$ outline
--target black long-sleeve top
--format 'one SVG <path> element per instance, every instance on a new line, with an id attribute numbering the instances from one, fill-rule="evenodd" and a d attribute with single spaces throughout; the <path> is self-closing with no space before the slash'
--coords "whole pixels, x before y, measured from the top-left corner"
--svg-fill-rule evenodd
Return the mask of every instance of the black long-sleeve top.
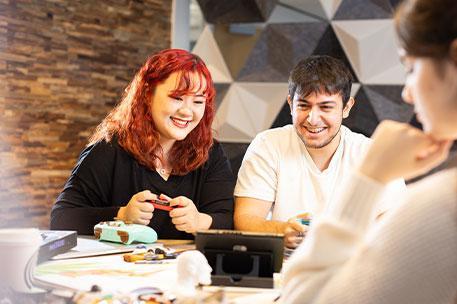
<path id="1" fill-rule="evenodd" d="M 209 159 L 200 167 L 184 176 L 171 175 L 166 181 L 154 170 L 150 170 L 141 165 L 114 140 L 110 142 L 102 141 L 88 147 L 82 152 L 76 165 L 52 209 L 50 227 L 55 230 L 75 230 L 80 234 L 93 235 L 93 226 L 102 221 L 112 220 L 117 215 L 119 208 L 126 205 L 134 194 L 145 190 L 149 190 L 157 195 L 163 193 L 170 197 L 185 196 L 192 200 L 199 212 L 207 214 L 212 217 L 211 229 L 233 229 L 233 200 L 234 178 L 228 161 L 220 144 L 215 142 L 209 153 Z M 149 224 L 157 233 L 159 238 L 166 239 L 191 239 L 194 235 L 176 230 L 167 211 L 156 209 L 154 215 Z"/>

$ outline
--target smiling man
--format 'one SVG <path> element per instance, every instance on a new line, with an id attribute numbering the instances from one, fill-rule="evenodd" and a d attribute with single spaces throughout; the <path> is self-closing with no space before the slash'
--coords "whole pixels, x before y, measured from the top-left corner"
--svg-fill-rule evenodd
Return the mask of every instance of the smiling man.
<path id="1" fill-rule="evenodd" d="M 361 134 L 355 133 L 342 125 L 342 120 L 348 117 L 355 101 L 350 95 L 352 83 L 352 74 L 340 60 L 327 56 L 312 56 L 299 62 L 291 72 L 289 80 L 289 94 L 287 98 L 292 118 L 293 124 L 265 131 L 257 135 L 248 148 L 239 171 L 237 184 L 235 190 L 235 211 L 234 218 L 235 228 L 239 230 L 284 233 L 286 247 L 296 248 L 307 231 L 307 226 L 301 225 L 297 219 L 306 213 L 314 217 L 322 213 L 339 196 L 343 194 L 342 184 L 364 155 L 370 143 L 370 139 Z M 392 182 L 385 195 L 393 195 L 404 191 L 405 187 L 403 180 Z M 382 202 L 378 207 L 373 219 L 387 210 L 388 206 Z M 383 202 L 393 201 L 386 198 Z"/>

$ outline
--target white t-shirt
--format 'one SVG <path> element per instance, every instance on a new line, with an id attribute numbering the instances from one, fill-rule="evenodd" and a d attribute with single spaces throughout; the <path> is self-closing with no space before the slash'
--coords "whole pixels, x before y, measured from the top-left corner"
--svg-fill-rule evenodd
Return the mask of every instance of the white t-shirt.
<path id="1" fill-rule="evenodd" d="M 271 220 L 285 221 L 303 212 L 309 212 L 314 217 L 320 214 L 334 201 L 342 194 L 344 181 L 350 174 L 366 152 L 370 143 L 370 139 L 361 134 L 355 133 L 341 125 L 341 138 L 338 148 L 333 156 L 327 169 L 320 171 L 315 164 L 292 124 L 280 128 L 270 129 L 258 134 L 252 142 L 247 150 L 240 168 L 234 194 L 238 197 L 248 197 L 273 202 L 271 213 Z M 403 180 L 392 182 L 386 194 L 395 195 L 397 191 L 403 192 L 406 188 Z M 389 209 L 387 205 L 382 202 L 391 202 L 392 199 L 386 198 L 378 205 L 377 215 Z"/>

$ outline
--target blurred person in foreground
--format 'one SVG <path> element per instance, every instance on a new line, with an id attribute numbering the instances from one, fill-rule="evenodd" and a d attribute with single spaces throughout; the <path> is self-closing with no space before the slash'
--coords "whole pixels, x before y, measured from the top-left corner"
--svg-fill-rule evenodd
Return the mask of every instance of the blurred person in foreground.
<path id="1" fill-rule="evenodd" d="M 371 228 L 367 219 L 373 213 L 380 194 L 388 182 L 399 177 L 411 178 L 423 174 L 444 161 L 447 157 L 452 141 L 457 139 L 457 3 L 453 0 L 405 0 L 395 13 L 395 25 L 401 48 L 400 55 L 407 72 L 407 80 L 402 94 L 405 102 L 413 104 L 418 118 L 423 125 L 424 132 L 406 124 L 389 121 L 381 122 L 373 136 L 373 143 L 363 161 L 347 184 L 347 190 L 338 202 L 314 221 L 306 239 L 298 248 L 285 268 L 281 302 L 289 303 L 456 303 L 457 297 L 457 169 L 453 168 L 437 173 L 409 186 L 406 198 L 396 202 L 398 206 L 385 215 L 381 224 Z"/>

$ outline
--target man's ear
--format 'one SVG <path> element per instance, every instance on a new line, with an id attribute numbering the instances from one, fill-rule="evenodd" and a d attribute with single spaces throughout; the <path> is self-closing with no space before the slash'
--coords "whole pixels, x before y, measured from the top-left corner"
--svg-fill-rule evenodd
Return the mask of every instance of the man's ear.
<path id="1" fill-rule="evenodd" d="M 449 54 L 451 59 L 453 63 L 457 66 L 457 38 L 455 39 L 454 39 L 450 45 Z"/>
<path id="2" fill-rule="evenodd" d="M 288 95 L 287 98 L 287 102 L 289 105 L 291 115 L 292 113 L 293 102 L 290 95 Z"/>
<path id="3" fill-rule="evenodd" d="M 343 110 L 343 118 L 347 118 L 349 115 L 350 111 L 354 105 L 355 103 L 355 101 L 353 97 L 350 97 Z"/>

